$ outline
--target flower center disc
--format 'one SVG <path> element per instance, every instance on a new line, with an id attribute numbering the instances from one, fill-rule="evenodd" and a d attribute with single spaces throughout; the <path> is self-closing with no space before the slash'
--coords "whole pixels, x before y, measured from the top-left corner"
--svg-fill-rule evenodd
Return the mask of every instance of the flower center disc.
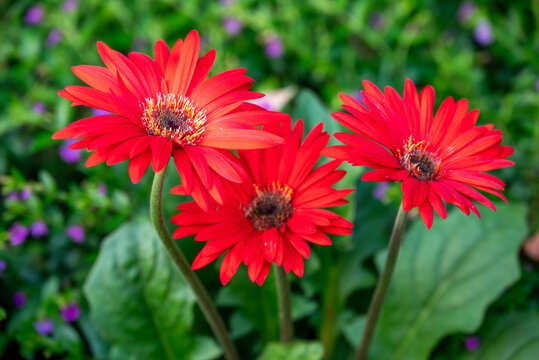
<path id="1" fill-rule="evenodd" d="M 275 227 L 279 228 L 283 226 L 293 213 L 294 209 L 291 203 L 291 189 L 287 186 L 281 187 L 273 184 L 271 188 L 272 189 L 262 190 L 257 186 L 255 186 L 257 194 L 245 210 L 245 215 L 252 223 L 255 229 L 259 231 L 266 230 L 271 227 Z"/>
<path id="2" fill-rule="evenodd" d="M 197 109 L 196 105 L 187 97 L 170 94 L 166 95 L 159 93 L 156 100 L 153 98 L 146 98 L 144 103 L 141 103 L 142 112 L 142 122 L 148 132 L 149 135 L 160 136 L 166 137 L 180 145 L 194 145 L 199 141 L 206 127 L 207 120 L 205 111 Z"/>
<path id="3" fill-rule="evenodd" d="M 435 178 L 439 172 L 440 162 L 436 156 L 430 152 L 426 150 L 426 143 L 422 141 L 415 143 L 412 142 L 412 138 L 411 136 L 407 143 L 404 144 L 402 155 L 399 151 L 399 160 L 400 164 L 405 170 L 410 171 L 410 175 L 418 179 L 418 180 L 429 181 Z"/>

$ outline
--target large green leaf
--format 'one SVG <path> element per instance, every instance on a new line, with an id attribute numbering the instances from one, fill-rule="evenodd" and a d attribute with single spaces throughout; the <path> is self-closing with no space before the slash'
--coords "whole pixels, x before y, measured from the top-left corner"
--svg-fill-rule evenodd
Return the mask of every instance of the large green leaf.
<path id="1" fill-rule="evenodd" d="M 457 332 L 473 332 L 481 325 L 486 307 L 520 276 L 517 256 L 519 247 L 526 233 L 525 212 L 522 206 L 500 204 L 498 212 L 483 211 L 483 219 L 468 217 L 454 210 L 446 220 L 436 219 L 431 230 L 427 230 L 421 221 L 417 221 L 406 234 L 389 291 L 379 320 L 370 354 L 372 359 L 409 359 L 418 360 L 427 358 L 431 350 L 443 336 Z M 384 259 L 382 254 L 377 259 L 380 267 Z"/>
<path id="2" fill-rule="evenodd" d="M 479 349 L 472 353 L 467 354 L 461 357 L 460 360 L 479 360 L 486 359 L 509 360 L 526 360 L 537 359 L 539 356 L 539 315 L 535 313 L 528 314 L 524 313 L 514 313 L 503 318 L 482 337 Z"/>
<path id="3" fill-rule="evenodd" d="M 110 359 L 157 360 L 195 359 L 200 360 L 215 358 L 220 352 L 215 343 L 194 335 L 190 330 L 193 320 L 194 297 L 188 286 L 172 263 L 163 247 L 157 239 L 154 230 L 148 222 L 140 221 L 123 226 L 105 239 L 98 258 L 84 286 L 84 291 L 90 306 L 92 320 L 104 338 L 112 344 Z"/>
<path id="4" fill-rule="evenodd" d="M 324 349 L 321 343 L 317 342 L 311 342 L 297 341 L 291 344 L 285 345 L 278 343 L 269 343 L 264 350 L 258 360 L 275 360 L 279 359 L 296 360 L 321 360 L 324 354 Z"/>

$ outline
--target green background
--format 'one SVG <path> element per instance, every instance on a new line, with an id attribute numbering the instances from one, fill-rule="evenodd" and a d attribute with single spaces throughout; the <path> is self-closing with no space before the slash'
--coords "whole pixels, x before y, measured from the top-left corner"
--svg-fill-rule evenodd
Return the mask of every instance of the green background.
<path id="1" fill-rule="evenodd" d="M 79 64 L 102 65 L 94 43 L 101 40 L 120 52 L 139 51 L 151 54 L 155 41 L 162 38 L 170 45 L 196 28 L 202 37 L 202 51 L 218 50 L 213 73 L 242 66 L 255 81 L 254 90 L 270 93 L 285 87 L 291 97 L 282 110 L 305 120 L 309 129 L 322 120 L 330 134 L 340 128 L 328 115 L 340 107 L 339 92 L 352 94 L 361 89 L 363 79 L 402 92 L 405 80 L 411 78 L 419 89 L 430 84 L 437 90 L 436 106 L 446 97 L 468 98 L 471 107 L 480 109 L 479 125 L 492 124 L 503 131 L 503 144 L 515 147 L 514 167 L 491 172 L 506 182 L 509 205 L 497 202 L 497 213 L 481 206 L 482 220 L 451 211 L 446 222 L 437 219 L 429 232 L 419 220 L 411 223 L 372 349 L 372 359 L 484 359 L 502 352 L 507 359 L 527 359 L 538 350 L 538 321 L 539 276 L 537 263 L 520 251 L 521 243 L 539 230 L 539 27 L 539 1 L 476 1 L 470 14 L 463 18 L 461 1 L 408 0 L 402 1 L 348 0 L 262 1 L 155 1 L 81 0 L 73 11 L 65 12 L 63 1 L 42 1 L 43 19 L 35 25 L 24 21 L 28 10 L 37 4 L 29 1 L 0 1 L 0 182 L 3 199 L 0 205 L 0 259 L 8 264 L 0 279 L 0 358 L 123 359 L 218 359 L 220 351 L 193 298 L 147 227 L 150 170 L 136 186 L 129 182 L 126 164 L 85 168 L 84 159 L 69 165 L 58 156 L 62 141 L 51 141 L 51 134 L 74 120 L 91 115 L 90 108 L 74 107 L 55 93 L 69 84 L 80 84 L 69 68 Z M 376 184 L 357 182 L 362 169 L 354 168 L 339 186 L 357 188 L 348 207 L 339 210 L 356 224 L 353 236 L 336 238 L 331 248 L 314 246 L 303 279 L 292 278 L 293 314 L 298 342 L 286 347 L 279 346 L 274 280 L 271 274 L 262 288 L 249 281 L 244 266 L 225 288 L 218 281 L 218 262 L 197 272 L 217 303 L 244 358 L 277 359 L 348 359 L 356 346 L 394 216 L 401 196 L 398 184 L 391 185 L 381 200 L 372 197 Z M 50 235 L 37 240 L 30 236 L 22 246 L 10 246 L 7 230 L 15 221 L 27 226 L 38 220 L 46 221 Z M 63 323 L 57 308 L 73 300 L 82 306 L 82 315 L 74 324 Z M 33 322 L 50 317 L 56 326 L 53 335 L 45 338 L 34 331 Z M 86 234 L 83 244 L 74 244 L 65 233 L 67 225 L 82 224 Z M 267 40 L 276 37 L 283 43 L 283 54 L 275 59 L 265 54 Z M 165 194 L 165 217 L 170 219 L 182 198 Z M 187 239 L 180 244 L 191 262 L 202 245 Z M 485 43 L 476 37 L 479 25 L 489 23 L 493 42 Z M 223 20 L 233 17 L 243 25 L 238 35 L 226 32 Z M 29 299 L 22 309 L 14 308 L 12 295 L 23 290 Z M 32 189 L 27 201 L 8 201 L 7 194 Z M 464 343 L 472 335 L 480 339 L 479 349 L 469 352 Z M 171 170 L 165 184 L 167 191 L 179 181 Z M 52 31 L 61 31 L 61 39 L 53 45 L 47 40 Z M 36 102 L 44 104 L 44 112 L 34 112 Z M 469 256 L 462 255 L 469 246 L 478 249 Z"/>

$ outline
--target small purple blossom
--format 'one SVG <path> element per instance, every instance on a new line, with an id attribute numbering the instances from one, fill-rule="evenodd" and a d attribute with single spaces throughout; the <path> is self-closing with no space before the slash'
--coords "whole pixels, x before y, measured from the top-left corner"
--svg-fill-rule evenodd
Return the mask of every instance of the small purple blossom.
<path id="1" fill-rule="evenodd" d="M 477 9 L 477 7 L 473 2 L 469 1 L 464 1 L 461 5 L 458 10 L 457 16 L 460 22 L 464 23 L 471 19 L 472 17 L 475 13 Z"/>
<path id="2" fill-rule="evenodd" d="M 223 26 L 225 30 L 228 34 L 233 36 L 238 34 L 241 32 L 242 28 L 242 24 L 237 18 L 233 17 L 228 17 L 224 19 L 223 20 Z"/>
<path id="3" fill-rule="evenodd" d="M 62 5 L 62 10 L 67 13 L 77 10 L 79 4 L 77 0 L 66 0 Z"/>
<path id="4" fill-rule="evenodd" d="M 13 303 L 16 308 L 22 308 L 26 304 L 27 300 L 26 294 L 24 292 L 20 291 L 19 292 L 15 292 L 12 299 Z"/>
<path id="5" fill-rule="evenodd" d="M 372 193 L 372 196 L 376 199 L 380 200 L 384 199 L 385 195 L 386 192 L 389 187 L 389 183 L 390 182 L 386 181 L 378 184 L 375 188 Z"/>
<path id="6" fill-rule="evenodd" d="M 265 50 L 265 52 L 268 58 L 273 58 L 271 59 L 279 58 L 283 55 L 284 51 L 284 48 L 282 42 L 280 38 L 276 36 L 272 36 L 266 41 Z"/>
<path id="7" fill-rule="evenodd" d="M 237 1 L 235 0 L 220 0 L 220 2 L 221 6 L 226 7 L 228 7 L 232 5 Z"/>
<path id="8" fill-rule="evenodd" d="M 134 51 L 140 51 L 145 49 L 148 47 L 148 43 L 146 39 L 138 37 L 135 37 L 133 41 L 132 47 Z"/>
<path id="9" fill-rule="evenodd" d="M 16 191 L 13 191 L 9 193 L 5 196 L 6 201 L 18 201 L 19 199 L 19 197 Z"/>
<path id="10" fill-rule="evenodd" d="M 106 184 L 102 183 L 99 183 L 98 186 L 97 190 L 99 194 L 104 196 L 105 195 L 107 194 L 107 188 Z"/>
<path id="11" fill-rule="evenodd" d="M 22 225 L 18 222 L 16 222 L 9 228 L 8 232 L 10 239 L 12 245 L 15 246 L 19 245 L 25 242 L 26 239 L 29 233 L 29 232 L 28 228 Z"/>
<path id="12" fill-rule="evenodd" d="M 25 201 L 29 199 L 32 193 L 32 191 L 30 187 L 25 187 L 21 192 L 19 196 L 20 198 L 20 200 Z"/>
<path id="13" fill-rule="evenodd" d="M 72 241 L 77 243 L 81 243 L 83 242 L 85 238 L 85 234 L 84 229 L 81 225 L 71 225 L 66 228 L 66 235 L 71 238 Z"/>
<path id="14" fill-rule="evenodd" d="M 364 98 L 364 97 L 361 91 L 357 90 L 356 90 L 352 92 L 351 96 L 356 100 L 359 102 L 362 102 Z"/>
<path id="15" fill-rule="evenodd" d="M 34 103 L 32 108 L 34 113 L 38 115 L 39 115 L 43 114 L 46 110 L 46 107 L 44 103 L 42 102 L 37 102 L 35 103 Z"/>
<path id="16" fill-rule="evenodd" d="M 383 14 L 379 12 L 374 12 L 370 15 L 369 19 L 369 23 L 372 28 L 376 30 L 382 30 L 385 26 L 386 23 L 385 18 Z"/>
<path id="17" fill-rule="evenodd" d="M 270 111 L 274 111 L 275 109 L 275 108 L 271 101 L 263 99 L 262 98 L 260 102 L 258 102 L 258 105 L 266 110 Z"/>
<path id="18" fill-rule="evenodd" d="M 74 163 L 78 162 L 81 158 L 82 156 L 82 150 L 78 149 L 73 150 L 69 149 L 70 146 L 76 142 L 78 141 L 74 139 L 67 139 L 59 148 L 59 154 L 62 160 L 67 163 Z"/>
<path id="19" fill-rule="evenodd" d="M 26 13 L 24 20 L 27 24 L 34 25 L 41 23 L 43 19 L 44 15 L 44 11 L 43 7 L 39 4 L 35 4 L 37 5 L 32 6 Z"/>
<path id="20" fill-rule="evenodd" d="M 4 271 L 5 271 L 7 267 L 7 263 L 5 261 L 1 260 L 0 261 L 0 276 L 1 278 Z"/>
<path id="21" fill-rule="evenodd" d="M 539 93 L 539 78 L 538 78 L 535 83 L 536 92 L 537 90 Z"/>
<path id="22" fill-rule="evenodd" d="M 92 108 L 92 115 L 95 116 L 110 115 L 111 113 L 104 110 L 99 109 L 95 108 Z"/>
<path id="23" fill-rule="evenodd" d="M 38 321 L 34 322 L 34 327 L 37 332 L 43 336 L 47 336 L 52 334 L 54 330 L 54 324 L 52 320 L 48 318 Z"/>
<path id="24" fill-rule="evenodd" d="M 471 337 L 466 338 L 465 342 L 465 346 L 468 351 L 471 352 L 476 351 L 478 348 L 480 344 L 480 341 L 478 337 L 474 336 L 469 336 Z"/>
<path id="25" fill-rule="evenodd" d="M 62 32 L 59 29 L 55 28 L 49 33 L 46 40 L 46 44 L 48 47 L 52 47 L 58 44 L 61 40 L 63 36 Z"/>
<path id="26" fill-rule="evenodd" d="M 81 312 L 80 308 L 78 304 L 73 302 L 74 303 L 69 303 L 59 309 L 60 314 L 63 320 L 68 323 L 76 321 L 79 317 L 81 313 Z"/>
<path id="27" fill-rule="evenodd" d="M 487 19 L 482 19 L 477 25 L 474 30 L 474 37 L 477 43 L 483 46 L 487 46 L 493 43 L 494 39 L 494 35 L 492 29 L 491 23 Z"/>
<path id="28" fill-rule="evenodd" d="M 38 220 L 33 223 L 32 223 L 30 227 L 30 231 L 33 237 L 36 238 L 42 237 L 48 235 L 49 231 L 47 225 L 44 221 L 40 220 Z"/>

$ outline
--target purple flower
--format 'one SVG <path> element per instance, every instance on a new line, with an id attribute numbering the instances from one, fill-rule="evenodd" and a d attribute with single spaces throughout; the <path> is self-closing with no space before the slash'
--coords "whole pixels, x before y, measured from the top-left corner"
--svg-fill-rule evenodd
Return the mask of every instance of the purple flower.
<path id="1" fill-rule="evenodd" d="M 19 200 L 19 196 L 18 196 L 17 192 L 13 191 L 9 193 L 5 196 L 6 201 L 17 201 Z"/>
<path id="2" fill-rule="evenodd" d="M 148 43 L 146 39 L 138 37 L 135 37 L 133 41 L 132 47 L 134 51 L 141 51 L 145 50 L 148 46 Z M 106 115 L 109 113 L 105 114 Z"/>
<path id="3" fill-rule="evenodd" d="M 372 28 L 376 30 L 382 30 L 385 26 L 385 19 L 382 13 L 378 12 L 375 12 L 370 15 L 369 19 L 369 23 Z"/>
<path id="4" fill-rule="evenodd" d="M 62 38 L 63 34 L 62 33 L 59 29 L 55 28 L 49 33 L 46 40 L 46 44 L 48 47 L 52 47 L 58 44 Z"/>
<path id="5" fill-rule="evenodd" d="M 494 39 L 494 35 L 492 29 L 492 27 L 489 21 L 483 18 L 477 25 L 474 30 L 474 37 L 477 43 L 483 46 L 487 46 L 493 43 Z"/>
<path id="6" fill-rule="evenodd" d="M 104 110 L 99 109 L 95 108 L 92 108 L 92 115 L 95 116 L 110 115 L 111 113 Z"/>
<path id="7" fill-rule="evenodd" d="M 30 227 L 30 231 L 33 237 L 37 238 L 42 237 L 48 235 L 49 231 L 47 226 L 45 222 L 41 220 L 38 220 L 33 223 L 32 223 Z"/>
<path id="8" fill-rule="evenodd" d="M 37 5 L 32 6 L 26 13 L 24 20 L 27 24 L 34 25 L 39 24 L 42 20 L 44 15 L 44 11 L 43 7 L 39 4 L 35 4 Z"/>
<path id="9" fill-rule="evenodd" d="M 99 183 L 97 190 L 99 194 L 104 196 L 105 194 L 106 196 L 107 190 L 107 186 L 103 183 Z"/>
<path id="10" fill-rule="evenodd" d="M 535 83 L 536 92 L 537 90 L 539 93 L 539 78 L 538 78 Z"/>
<path id="11" fill-rule="evenodd" d="M 74 163 L 78 162 L 81 158 L 82 156 L 82 150 L 78 149 L 74 150 L 69 149 L 70 146 L 76 142 L 78 141 L 74 139 L 67 139 L 59 148 L 59 154 L 62 160 L 67 163 Z"/>
<path id="12" fill-rule="evenodd" d="M 9 228 L 8 232 L 10 239 L 12 245 L 15 246 L 19 245 L 25 242 L 26 239 L 29 233 L 29 232 L 28 228 L 22 225 L 18 222 L 16 222 Z"/>
<path id="13" fill-rule="evenodd" d="M 271 111 L 275 110 L 273 104 L 272 105 L 271 101 L 262 99 L 259 103 L 258 101 L 258 105 L 266 110 Z"/>
<path id="14" fill-rule="evenodd" d="M 359 102 L 362 102 L 364 98 L 364 97 L 361 91 L 357 90 L 356 90 L 352 92 L 351 96 L 356 100 Z"/>
<path id="15" fill-rule="evenodd" d="M 34 322 L 34 327 L 37 332 L 43 336 L 47 336 L 52 334 L 54 330 L 54 324 L 51 319 L 47 318 L 44 319 L 39 321 Z"/>
<path id="16" fill-rule="evenodd" d="M 480 341 L 478 337 L 474 336 L 469 336 L 471 337 L 466 338 L 465 342 L 465 346 L 468 351 L 471 352 L 476 351 L 478 348 L 480 344 Z"/>
<path id="17" fill-rule="evenodd" d="M 6 270 L 7 266 L 6 262 L 2 260 L 0 260 L 0 278 L 5 270 Z"/>
<path id="18" fill-rule="evenodd" d="M 372 193 L 372 196 L 376 199 L 380 200 L 384 199 L 385 195 L 386 192 L 389 187 L 389 183 L 387 180 L 386 182 L 382 182 L 378 184 L 375 188 Z"/>
<path id="19" fill-rule="evenodd" d="M 62 5 L 62 10 L 65 12 L 71 12 L 75 11 L 78 7 L 79 4 L 77 0 L 66 0 Z"/>
<path id="20" fill-rule="evenodd" d="M 241 32 L 242 28 L 242 24 L 237 18 L 233 17 L 228 17 L 224 19 L 223 20 L 223 26 L 228 34 L 233 36 L 238 34 Z"/>
<path id="21" fill-rule="evenodd" d="M 220 4 L 224 7 L 228 7 L 232 5 L 237 1 L 235 0 L 220 0 Z"/>
<path id="22" fill-rule="evenodd" d="M 37 102 L 33 104 L 33 111 L 34 113 L 39 115 L 44 113 L 46 111 L 46 107 L 44 103 L 42 102 Z"/>
<path id="23" fill-rule="evenodd" d="M 12 298 L 14 306 L 17 308 L 21 308 L 25 305 L 27 300 L 26 295 L 24 292 L 17 292 L 13 294 L 13 298 Z"/>
<path id="24" fill-rule="evenodd" d="M 265 50 L 267 57 L 272 58 L 272 59 L 281 57 L 283 54 L 284 50 L 282 42 L 280 38 L 276 36 L 272 36 L 266 41 Z"/>
<path id="25" fill-rule="evenodd" d="M 475 13 L 477 9 L 477 7 L 473 2 L 469 1 L 464 1 L 461 5 L 458 10 L 457 14 L 458 18 L 461 23 L 464 23 L 471 19 L 471 18 Z"/>
<path id="26" fill-rule="evenodd" d="M 81 225 L 71 225 L 66 228 L 66 232 L 67 236 L 71 238 L 72 241 L 77 243 L 81 243 L 83 242 L 85 238 L 85 234 L 84 229 Z"/>
<path id="27" fill-rule="evenodd" d="M 26 187 L 21 191 L 20 195 L 20 199 L 23 201 L 25 201 L 29 199 L 31 195 L 32 191 L 30 187 Z"/>
<path id="28" fill-rule="evenodd" d="M 59 309 L 59 311 L 63 320 L 68 323 L 76 321 L 79 317 L 81 312 L 80 308 L 78 304 L 73 302 L 74 303 L 69 303 Z"/>

